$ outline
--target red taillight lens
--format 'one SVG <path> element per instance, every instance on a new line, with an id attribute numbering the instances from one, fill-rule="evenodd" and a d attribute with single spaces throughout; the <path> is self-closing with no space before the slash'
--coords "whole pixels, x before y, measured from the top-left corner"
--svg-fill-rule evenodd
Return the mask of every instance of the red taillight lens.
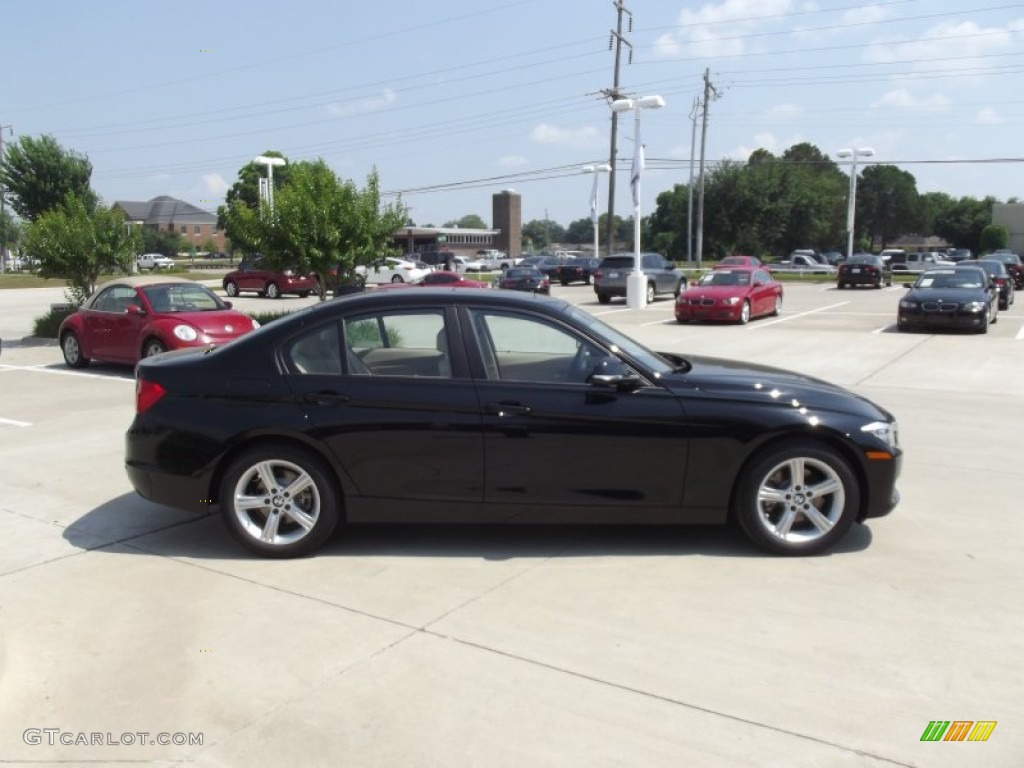
<path id="1" fill-rule="evenodd" d="M 140 414 L 146 411 L 162 398 L 166 391 L 163 387 L 156 383 L 142 379 L 138 379 L 136 386 L 136 413 Z"/>
<path id="2" fill-rule="evenodd" d="M 600 271 L 595 271 L 593 275 L 594 278 L 598 278 L 599 279 L 603 277 L 603 273 Z"/>

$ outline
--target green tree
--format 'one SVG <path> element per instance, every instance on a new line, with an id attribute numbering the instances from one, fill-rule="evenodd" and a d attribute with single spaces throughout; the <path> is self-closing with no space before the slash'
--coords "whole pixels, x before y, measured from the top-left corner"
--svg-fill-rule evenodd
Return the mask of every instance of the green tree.
<path id="1" fill-rule="evenodd" d="M 475 214 L 470 214 L 464 216 L 457 220 L 451 220 L 443 224 L 443 228 L 452 228 L 456 227 L 462 229 L 486 229 L 488 228 L 483 219 L 479 216 Z"/>
<path id="2" fill-rule="evenodd" d="M 6 253 L 11 249 L 17 247 L 20 241 L 22 233 L 22 227 L 19 221 L 14 218 L 10 213 L 5 210 L 0 218 L 0 256 Z"/>
<path id="3" fill-rule="evenodd" d="M 925 236 L 939 235 L 936 228 L 936 223 L 949 211 L 955 206 L 956 202 L 950 195 L 942 192 L 932 192 L 919 194 L 919 211 L 920 233 Z"/>
<path id="4" fill-rule="evenodd" d="M 980 251 L 984 253 L 1008 247 L 1010 235 L 1008 228 L 1002 224 L 993 223 L 988 225 L 982 230 L 980 238 L 979 247 Z"/>
<path id="5" fill-rule="evenodd" d="M 22 136 L 7 149 L 0 165 L 0 186 L 5 188 L 13 209 L 24 221 L 33 222 L 48 211 L 61 206 L 68 195 L 73 195 L 91 211 L 96 205 L 97 199 L 90 187 L 92 165 L 85 156 L 65 149 L 51 135 L 44 135 L 37 139 L 30 136 Z"/>
<path id="6" fill-rule="evenodd" d="M 170 258 L 176 258 L 179 253 L 188 247 L 184 238 L 177 232 L 171 229 L 161 230 L 144 229 L 141 236 L 142 240 L 142 251 L 146 253 L 159 253 Z"/>
<path id="7" fill-rule="evenodd" d="M 259 179 L 268 177 L 267 167 L 252 161 L 239 168 L 237 180 L 227 192 L 224 204 L 218 207 L 218 217 L 217 228 L 224 231 L 233 248 L 239 248 L 245 251 L 257 250 L 252 244 L 245 241 L 245 233 L 234 229 L 237 224 L 236 220 L 228 216 L 228 212 L 234 204 L 241 203 L 254 212 L 259 210 L 261 202 L 259 196 Z M 286 165 L 275 167 L 273 176 L 274 182 L 275 202 L 278 192 L 289 185 L 293 170 L 293 166 L 281 152 L 274 150 L 268 150 L 260 154 L 264 156 L 285 159 Z"/>
<path id="8" fill-rule="evenodd" d="M 919 204 L 915 178 L 910 173 L 892 165 L 873 165 L 865 168 L 858 186 L 856 219 L 863 224 L 871 234 L 871 240 L 884 248 L 890 241 L 903 234 L 918 231 L 921 225 Z"/>
<path id="9" fill-rule="evenodd" d="M 141 236 L 136 227 L 127 225 L 121 211 L 97 205 L 70 194 L 62 205 L 48 211 L 26 227 L 24 238 L 24 250 L 30 257 L 40 260 L 39 276 L 46 278 L 63 278 L 69 283 L 68 294 L 71 301 L 80 304 L 95 290 L 99 276 L 105 272 L 128 272 L 142 243 Z"/>
<path id="10" fill-rule="evenodd" d="M 400 201 L 381 206 L 378 172 L 371 172 L 363 189 L 359 189 L 352 181 L 340 179 L 323 160 L 297 162 L 292 168 L 289 184 L 275 192 L 275 211 L 253 209 L 242 199 L 234 200 L 225 213 L 226 221 L 252 249 L 263 253 L 271 265 L 325 276 L 335 269 L 339 282 L 344 283 L 353 277 L 355 266 L 368 264 L 381 256 L 397 252 L 392 237 L 405 221 L 406 211 Z M 320 298 L 326 298 L 326 284 L 321 279 Z"/>
<path id="11" fill-rule="evenodd" d="M 992 222 L 992 210 L 995 200 L 989 196 L 982 200 L 969 197 L 962 197 L 946 210 L 936 215 L 933 227 L 935 233 L 956 247 L 978 250 L 983 229 Z"/>
<path id="12" fill-rule="evenodd" d="M 549 219 L 540 220 L 536 219 L 528 222 L 522 226 L 522 235 L 523 241 L 531 241 L 534 249 L 540 250 L 549 248 L 553 244 L 565 241 L 566 232 L 564 228 L 556 222 Z"/>

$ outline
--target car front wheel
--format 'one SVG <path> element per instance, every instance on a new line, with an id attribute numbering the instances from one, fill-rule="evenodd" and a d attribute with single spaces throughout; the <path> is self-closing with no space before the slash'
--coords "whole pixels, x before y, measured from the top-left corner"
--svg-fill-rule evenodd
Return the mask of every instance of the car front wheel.
<path id="1" fill-rule="evenodd" d="M 774 306 L 772 313 L 773 316 L 779 316 L 782 310 L 783 304 L 783 298 L 780 294 L 779 296 L 777 296 L 775 301 Z"/>
<path id="2" fill-rule="evenodd" d="M 751 315 L 751 307 L 749 301 L 744 301 L 744 302 L 741 308 L 738 320 L 739 324 L 744 325 L 749 322 Z"/>
<path id="3" fill-rule="evenodd" d="M 769 552 L 788 555 L 809 555 L 825 551 L 847 532 L 857 516 L 860 504 L 860 490 L 853 472 L 846 460 L 835 450 L 825 445 L 801 441 L 782 445 L 761 454 L 743 471 L 734 499 L 734 511 L 741 528 L 756 545 Z"/>
<path id="4" fill-rule="evenodd" d="M 401 275 L 394 275 L 391 280 L 392 283 L 400 283 L 404 282 L 404 281 Z"/>
<path id="5" fill-rule="evenodd" d="M 230 532 L 243 546 L 260 555 L 281 558 L 307 555 L 320 548 L 334 530 L 339 520 L 339 496 L 329 471 L 321 461 L 305 451 L 288 445 L 268 445 L 246 451 L 231 464 L 224 476 L 221 487 L 221 507 L 224 520 Z"/>
<path id="6" fill-rule="evenodd" d="M 144 357 L 151 357 L 155 355 L 161 354 L 166 351 L 166 346 L 158 339 L 150 337 L 143 346 L 142 355 Z"/>
<path id="7" fill-rule="evenodd" d="M 271 282 L 267 284 L 265 293 L 267 297 L 273 299 L 277 299 L 281 297 L 281 293 L 279 288 L 275 282 Z"/>
<path id="8" fill-rule="evenodd" d="M 230 297 L 237 297 L 239 293 L 238 287 L 236 283 L 232 281 L 227 281 L 224 286 L 226 294 Z"/>
<path id="9" fill-rule="evenodd" d="M 82 352 L 80 341 L 76 333 L 72 331 L 66 331 L 61 339 L 61 345 L 62 351 L 66 364 L 72 368 L 84 368 L 90 363 L 90 359 L 84 356 Z"/>

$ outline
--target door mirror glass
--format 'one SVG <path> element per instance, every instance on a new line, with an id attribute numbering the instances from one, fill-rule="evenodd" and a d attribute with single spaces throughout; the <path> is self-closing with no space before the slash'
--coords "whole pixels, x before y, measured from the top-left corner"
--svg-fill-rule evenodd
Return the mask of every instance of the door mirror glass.
<path id="1" fill-rule="evenodd" d="M 599 361 L 594 367 L 586 382 L 597 387 L 614 389 L 618 391 L 630 391 L 639 387 L 642 379 L 636 374 L 618 358 L 612 356 L 608 356 Z"/>

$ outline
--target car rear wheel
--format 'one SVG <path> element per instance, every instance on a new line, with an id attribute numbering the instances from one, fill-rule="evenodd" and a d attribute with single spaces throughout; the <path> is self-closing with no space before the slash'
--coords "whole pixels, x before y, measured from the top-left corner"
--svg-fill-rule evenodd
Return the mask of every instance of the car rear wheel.
<path id="1" fill-rule="evenodd" d="M 320 460 L 303 450 L 287 445 L 268 445 L 246 451 L 231 464 L 224 476 L 221 487 L 221 505 L 223 518 L 229 531 L 243 546 L 260 555 L 281 558 L 307 555 L 321 547 L 334 530 L 339 520 L 339 494 L 329 471 Z"/>
<path id="2" fill-rule="evenodd" d="M 267 284 L 265 292 L 267 297 L 273 299 L 277 299 L 281 297 L 281 293 L 279 288 L 275 282 L 271 282 Z"/>
<path id="3" fill-rule="evenodd" d="M 655 299 L 655 287 L 653 283 L 648 283 L 646 289 L 646 295 L 645 297 L 647 305 L 653 303 Z"/>
<path id="4" fill-rule="evenodd" d="M 310 291 L 299 291 L 298 294 L 299 298 L 306 298 L 310 295 Z"/>
<path id="5" fill-rule="evenodd" d="M 741 308 L 738 320 L 739 324 L 743 325 L 749 322 L 751 315 L 751 307 L 749 301 L 744 301 L 743 305 Z"/>
<path id="6" fill-rule="evenodd" d="M 600 293 L 596 295 L 600 304 L 609 304 L 612 298 L 606 294 Z"/>
<path id="7" fill-rule="evenodd" d="M 855 520 L 860 504 L 860 488 L 848 463 L 837 451 L 825 445 L 807 442 L 792 442 L 770 449 L 756 458 L 743 472 L 734 499 L 734 511 L 742 529 L 756 545 L 769 552 L 790 555 L 809 555 L 825 551 L 846 533 Z"/>
<path id="8" fill-rule="evenodd" d="M 404 282 L 404 281 L 401 275 L 394 275 L 391 280 L 392 283 L 400 283 Z"/>
<path id="9" fill-rule="evenodd" d="M 84 368 L 90 363 L 90 359 L 84 356 L 82 352 L 80 341 L 76 333 L 72 331 L 66 331 L 61 338 L 61 345 L 62 351 L 66 364 L 72 368 Z"/>
<path id="10" fill-rule="evenodd" d="M 143 345 L 142 354 L 143 357 L 151 357 L 162 353 L 166 351 L 166 347 L 160 340 L 150 336 Z"/>
<path id="11" fill-rule="evenodd" d="M 224 285 L 225 293 L 230 297 L 237 297 L 239 292 L 238 287 L 236 283 L 232 281 L 227 281 Z"/>

